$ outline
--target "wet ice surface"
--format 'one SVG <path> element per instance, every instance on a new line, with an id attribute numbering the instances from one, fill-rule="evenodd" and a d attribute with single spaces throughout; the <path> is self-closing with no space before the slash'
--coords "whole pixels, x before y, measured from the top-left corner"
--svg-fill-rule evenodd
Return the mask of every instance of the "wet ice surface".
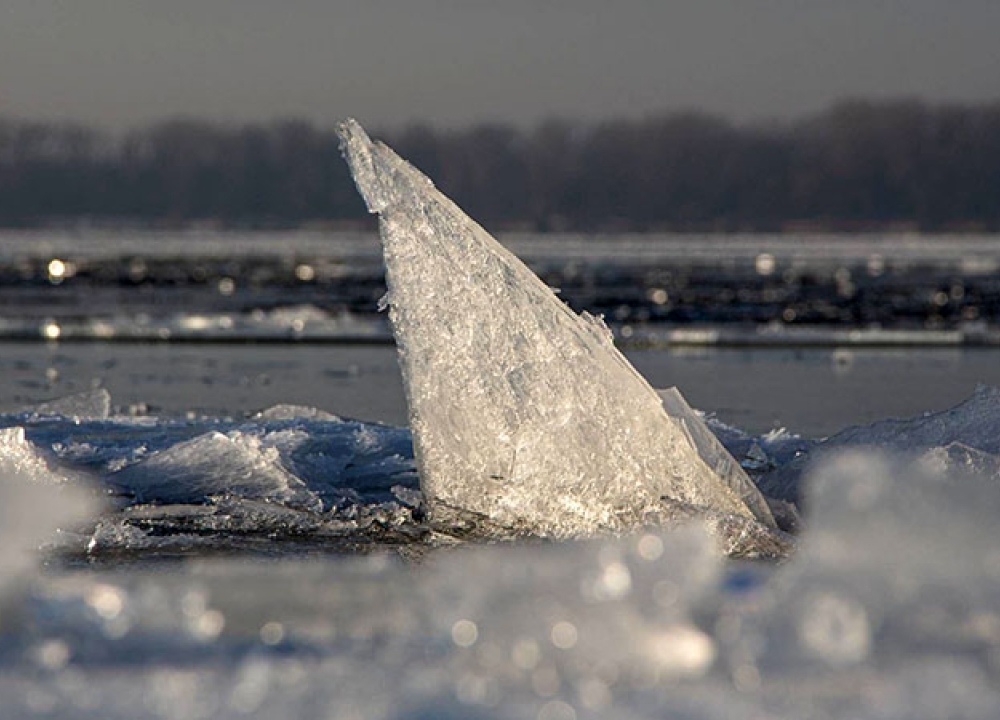
<path id="1" fill-rule="evenodd" d="M 804 493 L 808 515 L 793 559 L 779 565 L 727 563 L 701 525 L 575 542 L 460 543 L 463 527 L 443 535 L 422 523 L 407 430 L 346 420 L 309 408 L 281 405 L 242 421 L 105 417 L 110 400 L 100 391 L 0 417 L 0 688 L 5 718 L 391 718 L 859 718 L 995 718 L 1000 701 L 1000 541 L 994 524 L 1000 504 L 997 468 L 1000 392 L 985 388 L 953 411 L 844 432 L 838 444 L 884 448 L 828 456 L 808 469 Z M 814 454 L 814 442 L 785 432 L 754 437 L 712 421 L 708 424 L 754 477 Z M 82 497 L 104 505 L 99 521 L 76 522 Z M 23 550 L 42 542 L 48 570 L 34 574 Z M 976 461 L 943 463 L 960 448 Z M 200 558 L 180 564 L 161 560 L 193 553 Z"/>

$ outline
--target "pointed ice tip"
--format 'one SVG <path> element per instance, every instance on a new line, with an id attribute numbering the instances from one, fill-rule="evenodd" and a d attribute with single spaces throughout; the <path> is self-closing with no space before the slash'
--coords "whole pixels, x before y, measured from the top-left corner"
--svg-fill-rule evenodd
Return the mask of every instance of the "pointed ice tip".
<path id="1" fill-rule="evenodd" d="M 434 188 L 433 183 L 415 168 L 397 155 L 392 149 L 380 142 L 373 142 L 358 122 L 351 117 L 339 124 L 337 129 L 342 154 L 347 162 L 356 185 L 365 202 L 370 213 L 381 214 L 391 207 L 403 203 L 405 197 L 418 202 L 421 195 Z"/>
<path id="2" fill-rule="evenodd" d="M 347 118 L 337 125 L 337 134 L 340 140 L 340 148 L 345 157 L 350 161 L 350 153 L 353 149 L 361 147 L 370 147 L 372 143 L 369 137 L 360 124 L 354 118 Z"/>
<path id="3" fill-rule="evenodd" d="M 357 187 L 370 213 L 378 213 L 386 208 L 385 190 L 375 169 L 375 161 L 373 157 L 373 143 L 359 123 L 352 118 L 347 118 L 337 126 L 337 132 L 340 142 L 340 150 L 348 165 Z"/>

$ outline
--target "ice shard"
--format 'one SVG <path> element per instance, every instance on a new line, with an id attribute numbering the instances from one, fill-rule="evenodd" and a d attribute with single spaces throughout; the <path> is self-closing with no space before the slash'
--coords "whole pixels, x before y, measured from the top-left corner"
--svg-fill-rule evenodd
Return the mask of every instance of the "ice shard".
<path id="1" fill-rule="evenodd" d="M 357 123 L 349 119 L 340 128 L 342 149 L 369 211 L 379 216 L 386 268 L 389 315 L 398 348 L 422 490 L 432 517 L 460 510 L 508 529 L 558 537 L 622 530 L 664 517 L 664 507 L 699 508 L 753 521 L 773 522 L 758 495 L 750 506 L 745 499 L 751 488 L 732 489 L 701 456 L 683 421 L 667 414 L 660 397 L 615 348 L 610 331 L 598 317 L 574 314 L 539 278 L 437 189 L 432 182 L 382 143 L 373 143 Z M 753 508 L 765 508 L 757 519 Z"/>
<path id="2" fill-rule="evenodd" d="M 669 416 L 680 423 L 699 455 L 728 487 L 740 497 L 757 519 L 772 527 L 775 525 L 774 518 L 766 501 L 746 472 L 726 449 L 700 416 L 693 410 L 676 387 L 657 391 Z"/>

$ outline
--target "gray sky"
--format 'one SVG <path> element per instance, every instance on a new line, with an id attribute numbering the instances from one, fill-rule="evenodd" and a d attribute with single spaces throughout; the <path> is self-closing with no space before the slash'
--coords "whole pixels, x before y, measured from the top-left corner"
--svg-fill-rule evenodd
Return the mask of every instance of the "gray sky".
<path id="1" fill-rule="evenodd" d="M 933 100 L 1000 99 L 1000 1 L 981 0 L 533 0 L 0 0 L 0 115 L 28 118 L 80 120 L 120 129 L 174 114 L 238 121 L 297 116 L 325 124 L 349 114 L 371 124 L 397 126 L 414 119 L 452 126 L 485 119 L 529 123 L 552 116 L 590 120 L 696 107 L 741 119 L 795 116 L 818 110 L 840 96 L 919 96 Z"/>

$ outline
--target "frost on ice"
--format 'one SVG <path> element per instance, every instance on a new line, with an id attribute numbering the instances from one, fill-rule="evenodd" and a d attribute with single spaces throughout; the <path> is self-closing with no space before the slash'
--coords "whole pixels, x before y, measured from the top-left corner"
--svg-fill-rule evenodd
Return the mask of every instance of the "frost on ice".
<path id="1" fill-rule="evenodd" d="M 343 149 L 358 187 L 372 213 L 379 214 L 386 266 L 389 312 L 399 351 L 422 490 L 433 515 L 440 517 L 455 509 L 483 516 L 490 524 L 558 537 L 617 530 L 709 509 L 737 522 L 773 522 L 753 484 L 728 485 L 704 458 L 687 422 L 666 412 L 659 396 L 613 346 L 610 332 L 599 318 L 573 312 L 523 264 L 433 186 L 432 182 L 381 143 L 372 143 L 357 122 L 347 121 L 340 129 Z M 716 444 L 712 452 L 726 452 Z"/>

